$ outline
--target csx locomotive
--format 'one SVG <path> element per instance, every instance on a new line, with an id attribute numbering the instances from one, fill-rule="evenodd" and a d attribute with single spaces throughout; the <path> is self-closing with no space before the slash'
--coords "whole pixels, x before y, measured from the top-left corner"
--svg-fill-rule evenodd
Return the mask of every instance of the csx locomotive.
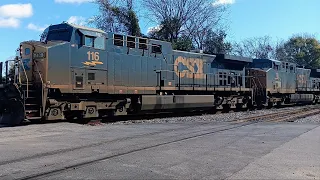
<path id="1" fill-rule="evenodd" d="M 109 116 L 117 116 L 130 114 L 202 110 L 217 110 L 244 109 L 256 107 L 279 105 L 293 103 L 317 103 L 319 98 L 320 71 L 316 70 L 305 69 L 292 63 L 268 59 L 254 59 L 223 54 L 209 55 L 198 51 L 188 52 L 173 50 L 171 43 L 152 39 L 109 33 L 96 29 L 64 23 L 49 26 L 42 34 L 40 41 L 25 41 L 20 44 L 19 55 L 13 60 L 15 74 L 10 79 L 6 76 L 5 81 L 0 86 L 0 109 L 1 117 L 0 124 L 19 125 L 24 119 L 33 120 L 37 119 L 44 120 L 82 119 Z M 6 75 L 8 75 L 8 62 L 6 62 Z"/>

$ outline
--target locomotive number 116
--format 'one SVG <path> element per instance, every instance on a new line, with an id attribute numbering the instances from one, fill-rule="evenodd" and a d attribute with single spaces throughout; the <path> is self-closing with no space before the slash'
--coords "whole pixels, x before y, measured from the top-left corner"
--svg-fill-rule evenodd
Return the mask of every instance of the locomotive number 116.
<path id="1" fill-rule="evenodd" d="M 88 61 L 99 61 L 99 52 L 94 52 L 88 51 L 87 53 L 88 57 Z"/>

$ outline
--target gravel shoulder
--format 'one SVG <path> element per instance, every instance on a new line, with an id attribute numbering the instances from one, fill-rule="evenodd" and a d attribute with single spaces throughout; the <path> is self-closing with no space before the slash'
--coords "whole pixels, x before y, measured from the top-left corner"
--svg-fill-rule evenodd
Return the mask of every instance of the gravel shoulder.
<path id="1" fill-rule="evenodd" d="M 320 114 L 318 114 L 316 115 L 307 117 L 299 119 L 294 121 L 296 123 L 316 123 L 320 124 Z"/>
<path id="2" fill-rule="evenodd" d="M 202 115 L 198 116 L 175 117 L 165 118 L 159 118 L 143 120 L 136 120 L 120 121 L 109 124 L 115 125 L 124 124 L 130 124 L 149 123 L 153 124 L 156 123 L 173 123 L 204 122 L 226 122 L 235 120 L 245 118 L 263 115 L 279 112 L 290 110 L 295 110 L 314 107 L 314 105 L 309 105 L 307 106 L 300 106 L 281 108 L 277 109 L 277 108 L 259 110 L 251 111 L 229 112 L 229 113 L 207 114 Z"/>

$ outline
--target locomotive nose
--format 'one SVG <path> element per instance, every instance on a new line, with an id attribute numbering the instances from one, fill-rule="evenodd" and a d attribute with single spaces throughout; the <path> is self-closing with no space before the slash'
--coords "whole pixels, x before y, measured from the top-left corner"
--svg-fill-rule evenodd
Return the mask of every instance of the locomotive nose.
<path id="1" fill-rule="evenodd" d="M 21 58 L 25 69 L 27 70 L 31 67 L 28 65 L 30 65 L 29 61 L 30 62 L 32 58 L 32 55 L 31 50 L 32 46 L 27 44 L 21 43 L 20 46 L 20 58 Z"/>
<path id="2" fill-rule="evenodd" d="M 28 44 L 24 43 L 21 43 L 20 46 L 20 56 L 22 64 L 20 65 L 21 69 L 20 73 L 22 73 L 20 77 L 21 77 L 22 82 L 33 80 L 31 79 L 32 77 L 31 73 L 32 67 L 32 46 Z"/>
<path id="3" fill-rule="evenodd" d="M 36 80 L 34 76 L 31 73 L 38 70 L 33 68 L 37 68 L 35 66 L 35 62 L 33 61 L 36 61 L 44 59 L 46 56 L 46 50 L 40 46 L 37 45 L 37 42 L 22 42 L 20 45 L 19 53 L 21 60 L 22 63 L 20 67 L 19 73 L 23 83 L 30 82 Z"/>

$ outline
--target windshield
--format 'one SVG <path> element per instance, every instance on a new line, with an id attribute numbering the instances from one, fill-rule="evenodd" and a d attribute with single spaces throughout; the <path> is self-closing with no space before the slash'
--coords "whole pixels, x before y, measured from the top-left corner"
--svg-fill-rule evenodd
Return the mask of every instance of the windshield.
<path id="1" fill-rule="evenodd" d="M 64 30 L 52 30 L 48 32 L 47 41 L 58 40 L 64 41 L 68 41 L 69 43 L 71 36 L 71 35 L 70 31 L 66 30 L 62 29 Z"/>
<path id="2" fill-rule="evenodd" d="M 65 41 L 70 42 L 71 37 L 72 35 L 70 30 L 66 29 L 46 29 L 43 33 L 40 41 L 44 42 L 47 41 Z"/>

